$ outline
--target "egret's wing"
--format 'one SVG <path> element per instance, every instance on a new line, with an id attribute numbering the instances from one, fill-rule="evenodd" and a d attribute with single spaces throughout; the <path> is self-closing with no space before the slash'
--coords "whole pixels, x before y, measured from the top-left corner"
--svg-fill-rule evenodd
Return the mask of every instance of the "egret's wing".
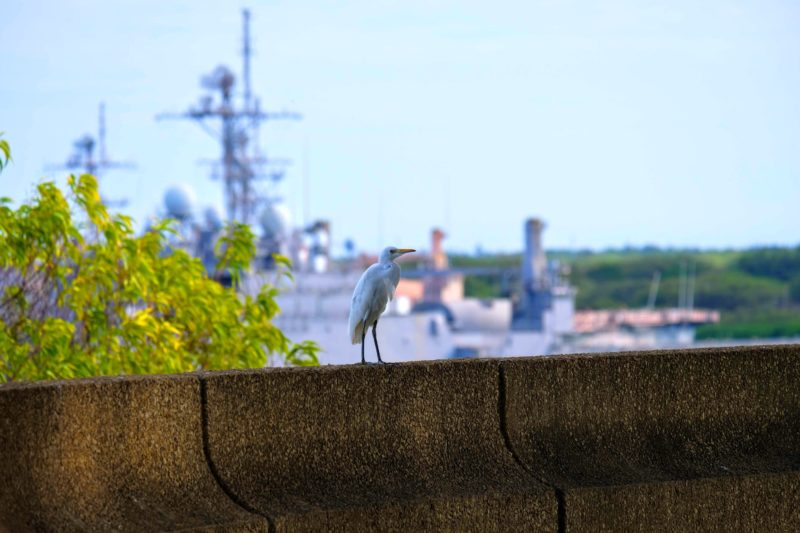
<path id="1" fill-rule="evenodd" d="M 368 268 L 360 278 L 353 295 L 351 302 L 349 321 L 349 332 L 351 336 L 351 341 L 355 344 L 360 343 L 363 329 L 376 320 L 385 309 L 388 302 L 393 295 L 393 287 L 390 270 L 379 264 L 375 264 Z"/>
<path id="2" fill-rule="evenodd" d="M 370 273 L 369 283 L 372 285 L 371 289 L 372 311 L 376 319 L 385 309 L 388 302 L 393 299 L 396 283 L 393 275 L 394 273 L 392 268 L 388 268 L 381 264 L 374 272 Z"/>
<path id="3" fill-rule="evenodd" d="M 394 296 L 396 288 L 399 282 L 400 278 L 400 269 L 398 265 L 392 263 L 391 267 L 385 278 L 387 285 L 388 295 L 388 299 L 392 300 Z"/>
<path id="4" fill-rule="evenodd" d="M 358 281 L 352 297 L 348 323 L 349 323 L 348 329 L 352 344 L 358 344 L 361 342 L 361 333 L 363 329 L 364 305 L 364 282 L 366 275 L 366 271 Z"/>
<path id="5" fill-rule="evenodd" d="M 392 301 L 394 296 L 396 285 L 391 278 L 388 276 L 381 280 L 383 285 L 382 290 L 387 296 L 387 301 Z"/>
<path id="6" fill-rule="evenodd" d="M 365 325 L 365 320 L 370 312 L 370 294 L 374 292 L 372 287 L 374 284 L 376 265 L 372 265 L 361 275 L 355 289 L 352 297 L 349 318 L 349 332 L 352 344 L 360 344 L 361 338 L 362 331 Z"/>

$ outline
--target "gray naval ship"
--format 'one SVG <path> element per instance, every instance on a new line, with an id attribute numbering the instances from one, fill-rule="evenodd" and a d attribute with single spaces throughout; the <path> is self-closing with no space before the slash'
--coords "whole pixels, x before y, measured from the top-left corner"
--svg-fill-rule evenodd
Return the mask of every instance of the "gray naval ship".
<path id="1" fill-rule="evenodd" d="M 545 355 L 559 353 L 634 350 L 693 346 L 695 325 L 719 320 L 719 312 L 686 307 L 575 311 L 575 289 L 568 282 L 568 266 L 547 258 L 543 244 L 544 222 L 534 217 L 525 221 L 523 250 L 518 267 L 451 268 L 443 244 L 445 232 L 433 229 L 429 249 L 401 258 L 402 276 L 394 297 L 381 318 L 380 338 L 382 357 L 391 362 L 448 358 Z M 281 311 L 274 321 L 293 341 L 313 340 L 322 347 L 321 364 L 342 364 L 360 361 L 360 347 L 351 345 L 348 333 L 348 316 L 352 293 L 361 274 L 378 257 L 367 254 L 355 255 L 352 245 L 345 244 L 346 256 L 335 260 L 331 256 L 331 224 L 324 220 L 299 228 L 292 227 L 289 211 L 281 201 L 272 200 L 261 210 L 257 258 L 250 272 L 246 273 L 239 288 L 244 294 L 255 295 L 265 283 L 279 287 L 278 303 Z M 175 244 L 200 258 L 211 273 L 215 270 L 214 245 L 222 229 L 221 217 L 212 209 L 207 209 L 202 217 L 196 217 L 189 188 L 168 189 L 165 199 L 166 215 L 179 221 Z M 465 297 L 465 279 L 467 275 L 490 276 L 501 280 L 505 297 L 488 299 Z M 291 258 L 293 279 L 287 278 L 273 259 L 276 253 Z M 375 361 L 374 345 L 367 341 L 366 356 Z"/>

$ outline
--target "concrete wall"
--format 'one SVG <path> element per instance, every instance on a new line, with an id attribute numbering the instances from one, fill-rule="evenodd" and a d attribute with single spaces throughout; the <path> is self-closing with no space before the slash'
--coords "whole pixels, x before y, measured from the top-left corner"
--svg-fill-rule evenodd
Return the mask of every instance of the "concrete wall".
<path id="1" fill-rule="evenodd" d="M 593 531 L 604 530 L 800 530 L 800 345 L 782 346 L 376 365 L 221 372 L 158 377 L 110 378 L 0 387 L 0 530 L 205 530 L 212 531 L 399 530 Z"/>

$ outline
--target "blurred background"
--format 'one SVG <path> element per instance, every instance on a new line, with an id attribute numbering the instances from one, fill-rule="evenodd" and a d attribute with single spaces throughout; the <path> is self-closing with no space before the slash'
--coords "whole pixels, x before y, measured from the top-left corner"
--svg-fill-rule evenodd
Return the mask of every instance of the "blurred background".
<path id="1" fill-rule="evenodd" d="M 69 172 L 98 174 L 104 199 L 115 209 L 133 216 L 142 232 L 154 217 L 173 217 L 181 224 L 177 243 L 213 267 L 212 242 L 226 218 L 251 223 L 259 236 L 259 262 L 243 291 L 275 280 L 271 253 L 292 257 L 298 277 L 283 295 L 280 324 L 294 340 L 317 339 L 326 351 L 322 362 L 352 361 L 354 352 L 345 333 L 349 298 L 358 276 L 384 246 L 414 247 L 384 327 L 387 359 L 510 355 L 753 342 L 782 342 L 800 336 L 800 98 L 800 6 L 788 1 L 633 2 L 252 2 L 245 6 L 214 2 L 29 1 L 4 5 L 0 14 L 0 129 L 12 147 L 13 160 L 0 177 L 0 194 L 22 202 L 42 179 L 62 181 Z"/>

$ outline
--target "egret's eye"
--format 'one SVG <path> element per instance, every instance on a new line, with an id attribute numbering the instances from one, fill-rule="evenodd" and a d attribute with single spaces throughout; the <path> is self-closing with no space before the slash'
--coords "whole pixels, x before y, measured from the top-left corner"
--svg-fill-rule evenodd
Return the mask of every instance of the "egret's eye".
<path id="1" fill-rule="evenodd" d="M 397 250 L 393 248 L 389 251 L 392 253 L 396 253 L 397 251 Z"/>

